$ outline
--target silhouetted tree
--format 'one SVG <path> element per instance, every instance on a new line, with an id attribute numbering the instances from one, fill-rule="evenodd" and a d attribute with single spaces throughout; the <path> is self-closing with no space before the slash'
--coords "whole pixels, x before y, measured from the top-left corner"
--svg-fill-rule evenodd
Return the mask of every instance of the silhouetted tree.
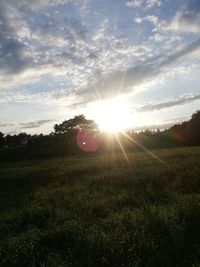
<path id="1" fill-rule="evenodd" d="M 77 116 L 76 116 L 72 119 L 66 120 L 61 123 L 62 124 L 55 124 L 54 126 L 54 130 L 56 134 L 60 134 L 73 132 L 75 130 L 79 129 L 96 130 L 97 128 L 97 124 L 92 120 L 90 120 L 86 119 L 84 115 L 79 115 Z"/>
<path id="2" fill-rule="evenodd" d="M 4 148 L 4 135 L 1 131 L 0 133 L 0 150 L 3 150 Z"/>
<path id="3" fill-rule="evenodd" d="M 77 144 L 79 134 L 77 135 L 78 130 L 82 130 L 82 133 L 94 137 L 95 143 L 97 140 L 98 147 L 98 151 L 102 153 L 115 152 L 121 151 L 120 143 L 126 151 L 142 150 L 144 146 L 146 149 L 163 148 L 191 145 L 200 145 L 200 111 L 196 111 L 192 116 L 190 120 L 179 124 L 177 124 L 166 130 L 162 131 L 153 131 L 147 130 L 139 133 L 135 133 L 132 131 L 127 132 L 128 135 L 118 134 L 117 139 L 115 134 L 111 135 L 98 131 L 96 123 L 92 120 L 86 119 L 84 115 L 75 116 L 74 118 L 64 121 L 60 124 L 56 124 L 54 127 L 54 132 L 48 135 L 30 135 L 25 133 L 21 133 L 17 135 L 5 135 L 0 131 L 0 160 L 14 160 L 31 158 L 35 158 L 59 156 L 66 156 L 72 154 L 77 154 L 82 153 L 79 146 Z"/>
<path id="4" fill-rule="evenodd" d="M 198 111 L 193 114 L 191 119 L 188 124 L 188 128 L 187 130 L 188 134 L 190 137 L 190 141 L 193 145 L 197 145 L 200 144 L 200 111 Z"/>

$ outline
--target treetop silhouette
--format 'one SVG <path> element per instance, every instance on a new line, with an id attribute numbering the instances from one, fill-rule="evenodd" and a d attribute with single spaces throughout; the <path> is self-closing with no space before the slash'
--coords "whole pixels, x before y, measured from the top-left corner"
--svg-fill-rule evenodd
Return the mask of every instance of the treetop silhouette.
<path id="1" fill-rule="evenodd" d="M 54 130 L 56 134 L 61 134 L 74 132 L 74 130 L 89 130 L 93 131 L 98 129 L 97 125 L 95 122 L 95 121 L 87 119 L 85 117 L 82 113 L 81 115 L 75 116 L 71 119 L 63 121 L 61 124 L 55 124 L 54 126 Z"/>

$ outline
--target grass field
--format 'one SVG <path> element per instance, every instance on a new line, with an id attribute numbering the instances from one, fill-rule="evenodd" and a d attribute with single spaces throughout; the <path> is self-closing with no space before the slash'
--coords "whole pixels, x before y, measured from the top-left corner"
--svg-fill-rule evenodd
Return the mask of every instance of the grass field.
<path id="1" fill-rule="evenodd" d="M 56 267 L 67 266 L 90 266 L 163 267 L 200 267 L 200 147 L 153 151 L 159 161 L 146 152 L 140 152 L 129 154 L 129 165 L 123 155 L 91 156 L 31 161 L 0 163 L 0 266 L 32 267 L 41 266 Z"/>

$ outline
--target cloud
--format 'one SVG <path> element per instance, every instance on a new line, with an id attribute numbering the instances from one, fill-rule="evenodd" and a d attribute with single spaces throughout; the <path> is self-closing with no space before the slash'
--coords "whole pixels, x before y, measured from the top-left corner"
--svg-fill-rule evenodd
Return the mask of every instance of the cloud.
<path id="1" fill-rule="evenodd" d="M 38 11 L 38 10 L 43 8 L 47 6 L 51 6 L 55 5 L 64 4 L 71 1 L 72 3 L 72 0 L 29 0 L 19 0 L 15 1 L 11 0 L 0 0 L 5 3 L 6 3 L 6 5 L 14 6 L 16 8 L 24 10 L 31 10 Z M 73 1 L 77 1 L 75 0 L 73 0 Z"/>
<path id="2" fill-rule="evenodd" d="M 158 129 L 163 130 L 167 129 L 173 126 L 174 124 L 174 122 L 169 122 L 165 123 L 161 123 L 155 124 L 146 125 L 139 127 L 135 127 L 133 130 L 137 132 L 144 131 L 148 129 L 149 130 L 154 131 Z"/>
<path id="3" fill-rule="evenodd" d="M 144 112 L 150 111 L 159 110 L 172 107 L 181 105 L 192 102 L 196 100 L 200 100 L 200 94 L 192 95 L 194 94 L 186 94 L 188 95 L 184 95 L 176 99 L 172 99 L 167 101 L 150 103 L 142 106 L 141 107 L 137 109 L 137 111 Z"/>
<path id="4" fill-rule="evenodd" d="M 200 26 L 199 28 L 200 22 L 200 1 L 198 0 L 190 0 L 187 5 L 185 5 L 182 9 L 178 11 L 171 23 L 170 26 L 171 30 L 184 32 L 188 32 L 199 33 L 200 31 Z"/>
<path id="5" fill-rule="evenodd" d="M 166 57 L 166 59 L 161 62 L 158 67 L 160 68 L 160 67 L 169 65 L 180 58 L 191 53 L 200 47 L 200 38 L 186 46 L 180 50 Z"/>
<path id="6" fill-rule="evenodd" d="M 13 123 L 2 123 L 1 125 L 0 123 L 0 128 L 5 127 L 15 126 L 14 125 Z"/>
<path id="7" fill-rule="evenodd" d="M 44 102 L 53 99 L 65 98 L 73 96 L 77 96 L 82 103 L 92 100 L 97 94 L 102 98 L 111 97 L 119 93 L 125 93 L 130 92 L 137 86 L 155 78 L 160 74 L 167 72 L 166 68 L 178 59 L 199 47 L 199 40 L 171 55 L 164 51 L 161 56 L 159 49 L 148 42 L 137 44 L 129 39 L 128 34 L 115 33 L 110 31 L 112 19 L 104 16 L 99 19 L 97 24 L 93 23 L 91 28 L 91 20 L 87 20 L 86 15 L 92 11 L 88 9 L 86 13 L 81 13 L 81 2 L 85 3 L 88 1 L 74 0 L 37 0 L 29 1 L 21 0 L 17 1 L 9 0 L 4 0 L 0 2 L 0 51 L 1 55 L 0 60 L 0 82 L 4 87 L 0 94 L 1 101 L 31 102 L 32 101 Z M 42 80 L 45 75 L 51 76 L 54 80 L 59 74 L 67 78 L 66 86 L 61 88 L 58 84 L 51 90 L 47 92 L 41 87 L 40 91 L 37 95 L 31 83 L 38 79 Z M 134 0 L 126 2 L 128 6 L 152 8 L 161 5 L 162 1 L 148 0 Z M 147 21 L 151 22 L 155 26 L 160 23 L 158 18 L 154 15 L 147 15 L 141 18 L 138 14 L 138 22 Z M 163 36 L 155 34 L 154 39 L 159 42 L 163 41 Z M 23 91 L 21 88 L 23 84 L 26 84 L 28 89 Z M 60 4 L 63 5 L 61 9 Z"/>
<path id="8" fill-rule="evenodd" d="M 17 124 L 19 125 L 21 129 L 27 129 L 38 128 L 43 125 L 47 124 L 51 122 L 53 122 L 56 120 L 49 119 L 47 120 L 40 120 L 31 122 L 21 123 Z"/>
<path id="9" fill-rule="evenodd" d="M 54 16 L 50 13 L 46 12 L 45 14 L 39 13 L 42 19 L 41 23 L 37 23 L 37 21 L 33 21 L 31 25 L 31 37 L 39 42 L 39 44 L 49 50 L 50 47 L 62 47 L 69 48 L 69 54 L 72 54 L 74 52 L 70 46 L 73 43 L 75 46 L 76 42 L 84 41 L 86 39 L 87 29 L 82 25 L 81 21 L 77 18 L 63 16 L 61 21 L 59 17 Z"/>
<path id="10" fill-rule="evenodd" d="M 192 116 L 184 116 L 176 118 L 169 120 L 165 120 L 162 122 L 156 124 L 152 124 L 138 127 L 133 128 L 135 129 L 133 130 L 137 132 L 141 131 L 145 131 L 146 129 L 155 131 L 156 130 L 158 129 L 163 130 L 168 129 L 174 125 L 177 124 L 182 123 L 182 122 L 187 120 Z"/>
<path id="11" fill-rule="evenodd" d="M 86 34 L 87 30 L 82 24 L 78 16 L 65 15 L 59 16 L 54 16 L 44 8 L 48 8 L 53 5 L 65 4 L 71 2 L 74 6 L 80 1 L 60 0 L 41 0 L 27 1 L 23 0 L 15 1 L 7 0 L 0 1 L 0 81 L 5 87 L 14 85 L 19 82 L 23 83 L 28 78 L 40 77 L 40 73 L 49 73 L 49 69 L 53 76 L 64 71 L 73 74 L 78 74 L 76 71 L 72 72 L 73 65 L 82 65 L 85 61 L 88 45 L 86 39 Z"/>
<path id="12" fill-rule="evenodd" d="M 54 119 L 45 119 L 43 120 L 39 120 L 24 122 L 18 122 L 14 123 L 10 122 L 1 123 L 0 126 L 1 131 L 2 131 L 7 134 L 16 134 L 27 129 L 28 130 L 35 129 L 36 132 L 36 129 L 42 127 L 40 126 L 47 125 L 52 126 L 52 123 L 57 121 Z M 39 129 L 38 132 L 39 134 Z"/>
<path id="13" fill-rule="evenodd" d="M 130 0 L 126 2 L 126 5 L 129 7 L 135 8 L 139 8 L 143 7 L 147 9 L 153 8 L 153 7 L 157 6 L 161 6 L 163 1 L 164 0 L 160 1 L 162 0 Z"/>
<path id="14" fill-rule="evenodd" d="M 153 23 L 155 25 L 159 22 L 158 17 L 157 17 L 154 15 L 148 15 L 144 17 L 138 17 L 134 18 L 134 21 L 139 24 L 140 24 L 145 21 L 147 21 Z"/>
<path id="15" fill-rule="evenodd" d="M 151 41 L 158 42 L 162 42 L 167 39 L 169 38 L 165 35 L 158 33 L 157 33 L 151 36 L 149 36 L 149 40 Z"/>
<path id="16" fill-rule="evenodd" d="M 165 0 L 130 0 L 126 2 L 126 6 L 128 7 L 137 8 L 141 8 L 141 7 L 145 9 L 150 9 L 152 8 L 161 6 L 164 1 Z"/>
<path id="17" fill-rule="evenodd" d="M 181 58 L 191 53 L 200 47 L 200 38 L 194 42 L 188 45 L 174 53 L 167 56 L 163 55 L 157 56 L 143 62 L 139 64 L 129 68 L 123 71 L 117 71 L 100 77 L 97 82 L 90 83 L 85 89 L 79 91 L 79 96 L 82 96 L 86 100 L 90 100 L 96 96 L 95 94 L 99 95 L 101 99 L 110 98 L 121 93 L 127 93 L 132 91 L 134 87 L 145 82 L 149 81 L 153 79 L 164 72 L 165 68 L 169 66 L 176 61 Z"/>
<path id="18" fill-rule="evenodd" d="M 25 42 L 22 41 L 17 34 L 13 25 L 13 19 L 18 16 L 18 12 L 15 10 L 6 5 L 4 1 L 0 3 L 0 67 L 1 71 L 4 71 L 4 75 L 8 75 L 14 73 L 18 73 L 24 70 L 27 66 L 31 64 L 31 57 L 29 53 L 29 50 Z M 11 12 L 13 13 L 8 13 Z"/>
<path id="19" fill-rule="evenodd" d="M 131 0 L 129 1 L 125 4 L 129 7 L 135 7 L 133 8 L 141 7 L 143 5 L 144 1 L 145 0 Z"/>
<path id="20" fill-rule="evenodd" d="M 147 0 L 146 3 L 147 8 L 153 8 L 155 6 L 161 6 L 163 1 L 164 0 Z"/>
<path id="21" fill-rule="evenodd" d="M 188 4 L 183 4 L 179 10 L 178 10 L 170 21 L 162 20 L 158 21 L 154 30 L 152 31 L 161 31 L 164 33 L 168 32 L 175 33 L 190 33 L 199 34 L 200 32 L 200 26 L 199 28 L 200 22 L 200 1 L 198 0 L 190 0 L 186 3 Z"/>

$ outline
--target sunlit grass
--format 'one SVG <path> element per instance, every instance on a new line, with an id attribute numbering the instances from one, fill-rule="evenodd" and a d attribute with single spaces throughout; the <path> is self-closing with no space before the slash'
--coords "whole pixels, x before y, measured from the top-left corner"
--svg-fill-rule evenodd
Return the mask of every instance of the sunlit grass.
<path id="1" fill-rule="evenodd" d="M 1 206 L 0 221 L 0 266 L 114 266 L 197 266 L 200 259 L 200 231 L 199 227 L 200 221 L 200 147 L 154 151 L 155 158 L 146 152 L 128 153 L 129 164 L 122 153 L 113 155 L 62 158 L 8 163 L 0 163 L 1 194 L 0 199 Z M 160 163 L 156 158 L 160 159 L 167 164 Z"/>

